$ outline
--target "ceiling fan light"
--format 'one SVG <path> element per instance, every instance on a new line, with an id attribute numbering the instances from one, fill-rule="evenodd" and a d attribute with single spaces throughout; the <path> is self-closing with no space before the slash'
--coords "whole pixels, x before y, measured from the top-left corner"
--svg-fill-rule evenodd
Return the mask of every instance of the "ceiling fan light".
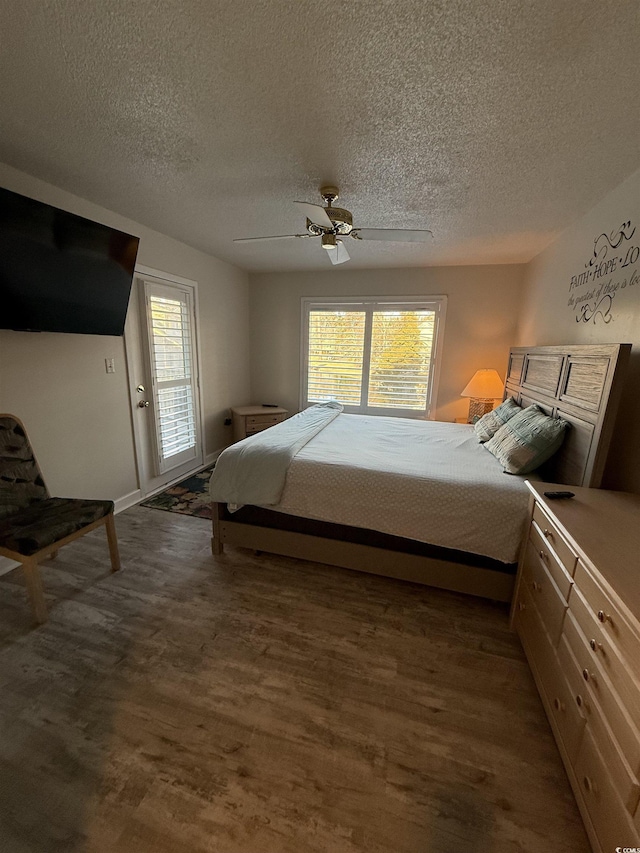
<path id="1" fill-rule="evenodd" d="M 328 251 L 332 251 L 337 250 L 338 246 L 337 241 L 335 235 L 331 234 L 324 234 L 322 237 L 322 247 Z"/>

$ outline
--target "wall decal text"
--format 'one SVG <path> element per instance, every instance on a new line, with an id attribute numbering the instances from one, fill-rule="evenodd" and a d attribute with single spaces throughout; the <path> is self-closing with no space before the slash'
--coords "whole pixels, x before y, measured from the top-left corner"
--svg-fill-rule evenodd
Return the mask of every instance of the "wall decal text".
<path id="1" fill-rule="evenodd" d="M 640 256 L 640 239 L 636 238 L 636 227 L 630 219 L 609 233 L 603 232 L 594 237 L 592 253 L 581 271 L 571 276 L 568 289 L 569 293 L 567 305 L 573 311 L 576 323 L 602 323 L 607 324 L 614 320 L 614 301 L 622 292 L 640 284 L 640 271 L 638 263 Z"/>

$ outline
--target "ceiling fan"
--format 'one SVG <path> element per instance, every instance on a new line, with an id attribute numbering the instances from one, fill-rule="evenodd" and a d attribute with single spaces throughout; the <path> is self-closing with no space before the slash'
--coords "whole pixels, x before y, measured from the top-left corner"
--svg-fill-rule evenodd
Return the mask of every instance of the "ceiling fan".
<path id="1" fill-rule="evenodd" d="M 354 228 L 352 214 L 348 210 L 332 206 L 339 196 L 338 188 L 333 186 L 325 186 L 320 188 L 320 193 L 327 207 L 307 202 L 293 202 L 301 206 L 307 218 L 306 223 L 307 233 L 297 234 L 235 239 L 234 242 L 249 242 L 273 240 L 320 238 L 322 247 L 327 250 L 328 257 L 334 265 L 347 262 L 350 258 L 342 238 L 349 237 L 358 240 L 370 240 L 404 242 L 423 242 L 433 236 L 430 230 L 362 228 Z"/>

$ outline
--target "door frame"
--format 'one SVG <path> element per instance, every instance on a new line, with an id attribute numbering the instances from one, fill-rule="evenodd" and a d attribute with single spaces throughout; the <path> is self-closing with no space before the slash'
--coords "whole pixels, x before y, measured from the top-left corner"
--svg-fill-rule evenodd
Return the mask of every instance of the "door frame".
<path id="1" fill-rule="evenodd" d="M 131 299 L 138 302 L 138 311 L 141 312 L 139 286 L 136 280 L 137 276 L 150 277 L 162 282 L 189 287 L 192 291 L 193 299 L 195 348 L 194 355 L 194 364 L 197 370 L 196 395 L 196 417 L 200 434 L 202 463 L 196 460 L 192 470 L 183 472 L 159 487 L 147 488 L 148 480 L 145 479 L 142 427 L 138 418 L 133 416 L 140 397 L 137 391 L 139 377 L 133 374 L 141 369 L 148 370 L 147 359 L 147 343 L 143 338 L 143 330 L 139 322 L 134 329 L 130 324 L 125 326 L 125 333 L 123 337 L 130 404 L 130 413 L 134 443 L 137 482 L 141 500 L 162 491 L 171 485 L 200 470 L 206 463 L 205 436 L 205 421 L 202 402 L 200 322 L 198 282 L 143 265 L 137 264 L 134 268 Z M 153 443 L 154 439 L 150 432 L 145 441 Z M 138 336 L 135 345 L 131 338 L 134 334 Z M 141 357 L 141 364 L 137 363 Z"/>

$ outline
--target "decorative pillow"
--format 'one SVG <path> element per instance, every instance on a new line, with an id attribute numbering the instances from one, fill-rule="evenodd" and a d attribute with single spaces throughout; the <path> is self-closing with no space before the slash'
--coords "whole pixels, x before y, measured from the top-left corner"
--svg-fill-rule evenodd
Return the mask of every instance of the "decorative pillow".
<path id="1" fill-rule="evenodd" d="M 474 425 L 474 429 L 481 443 L 488 441 L 505 423 L 523 409 L 510 397 L 497 407 L 480 418 Z"/>
<path id="2" fill-rule="evenodd" d="M 502 463 L 506 472 L 513 474 L 524 474 L 533 471 L 554 454 L 561 447 L 568 424 L 565 420 L 548 416 L 535 404 L 522 410 L 507 421 L 484 446 Z"/>

